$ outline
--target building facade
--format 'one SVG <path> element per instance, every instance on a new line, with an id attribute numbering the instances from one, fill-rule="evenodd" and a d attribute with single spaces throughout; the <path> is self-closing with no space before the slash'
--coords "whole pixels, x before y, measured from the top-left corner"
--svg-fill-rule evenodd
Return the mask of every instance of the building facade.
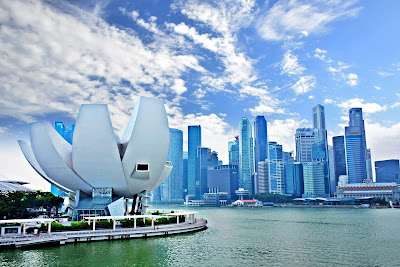
<path id="1" fill-rule="evenodd" d="M 197 195 L 196 194 L 196 188 L 201 186 L 200 185 L 196 186 L 196 182 L 200 179 L 198 170 L 196 170 L 197 149 L 202 146 L 201 145 L 201 128 L 200 124 L 195 126 L 188 126 L 188 167 L 187 190 L 187 194 L 193 196 Z"/>
<path id="2" fill-rule="evenodd" d="M 231 141 L 228 142 L 229 160 L 229 165 L 238 165 L 239 167 L 239 137 L 237 136 L 236 135 L 235 140 Z"/>
<path id="3" fill-rule="evenodd" d="M 264 117 L 265 116 L 257 116 L 254 123 L 254 148 L 255 170 L 256 174 L 258 171 L 258 162 L 266 160 L 268 151 L 267 148 L 268 143 L 267 138 L 267 123 Z"/>
<path id="4" fill-rule="evenodd" d="M 251 125 L 248 119 L 244 117 L 240 120 L 239 151 L 239 187 L 248 190 L 249 194 L 253 194 L 253 183 L 254 185 L 253 178 L 254 169 L 253 150 L 253 145 L 252 130 Z"/>
<path id="5" fill-rule="evenodd" d="M 325 187 L 325 176 L 324 172 L 326 167 L 324 162 L 309 162 L 303 164 L 303 168 L 304 190 L 304 197 L 321 197 L 326 196 Z"/>
<path id="6" fill-rule="evenodd" d="M 285 164 L 283 160 L 283 156 L 282 145 L 280 145 L 275 142 L 268 142 L 269 152 L 269 192 L 277 194 L 284 194 L 285 190 L 284 185 L 285 185 L 284 178 L 284 166 Z"/>
<path id="7" fill-rule="evenodd" d="M 397 159 L 390 159 L 392 160 L 375 161 L 376 182 L 378 183 L 385 182 L 385 183 L 390 182 L 395 182 L 399 184 L 400 184 L 400 169 L 399 160 Z"/>
<path id="8" fill-rule="evenodd" d="M 235 194 L 235 190 L 238 190 L 239 174 L 238 165 L 220 165 L 215 167 L 210 167 L 208 170 L 208 179 L 207 186 L 209 192 L 226 192 L 229 201 L 236 200 L 237 198 Z"/>
<path id="9" fill-rule="evenodd" d="M 334 166 L 334 170 L 335 176 L 334 174 L 335 187 L 338 184 L 340 175 L 347 175 L 346 166 L 346 156 L 345 149 L 344 136 L 336 136 L 332 138 L 333 144 L 333 148 Z"/>
<path id="10" fill-rule="evenodd" d="M 303 164 L 297 162 L 295 163 L 285 165 L 284 169 L 285 183 L 285 194 L 287 194 L 297 196 L 302 196 L 304 193 L 304 187 L 303 168 Z"/>
<path id="11" fill-rule="evenodd" d="M 296 162 L 304 163 L 307 162 L 311 162 L 312 160 L 312 145 L 318 140 L 318 136 L 313 128 L 300 128 L 296 130 L 295 140 L 296 142 Z"/>
<path id="12" fill-rule="evenodd" d="M 258 164 L 257 180 L 258 184 L 258 193 L 261 194 L 265 193 L 269 193 L 269 160 L 267 159 L 264 161 L 259 161 Z"/>

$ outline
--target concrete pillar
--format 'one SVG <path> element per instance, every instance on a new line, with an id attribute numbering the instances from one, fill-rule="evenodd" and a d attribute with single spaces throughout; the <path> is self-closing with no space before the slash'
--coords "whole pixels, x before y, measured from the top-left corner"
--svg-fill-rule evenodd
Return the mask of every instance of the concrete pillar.
<path id="1" fill-rule="evenodd" d="M 96 220 L 94 218 L 93 223 L 93 231 L 95 231 L 96 225 Z"/>
<path id="2" fill-rule="evenodd" d="M 116 220 L 113 220 L 113 230 L 117 229 L 116 228 Z"/>
<path id="3" fill-rule="evenodd" d="M 150 225 L 154 228 L 155 219 L 153 217 L 152 219 L 152 225 Z"/>
<path id="4" fill-rule="evenodd" d="M 48 222 L 48 234 L 52 233 L 51 232 L 51 222 Z"/>
<path id="5" fill-rule="evenodd" d="M 26 223 L 23 223 L 23 235 L 27 234 L 26 233 Z"/>
<path id="6" fill-rule="evenodd" d="M 177 224 L 179 224 L 179 215 L 177 215 Z"/>
<path id="7" fill-rule="evenodd" d="M 137 228 L 136 219 L 135 217 L 134 220 L 134 228 Z"/>

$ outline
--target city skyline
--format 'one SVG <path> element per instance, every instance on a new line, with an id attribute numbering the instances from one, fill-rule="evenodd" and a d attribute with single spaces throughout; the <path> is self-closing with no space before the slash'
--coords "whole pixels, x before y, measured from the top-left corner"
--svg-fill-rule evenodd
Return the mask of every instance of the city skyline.
<path id="1" fill-rule="evenodd" d="M 28 140 L 28 123 L 36 120 L 63 121 L 66 126 L 75 123 L 77 106 L 86 103 L 99 103 L 114 104 L 110 111 L 111 119 L 119 138 L 139 95 L 155 96 L 165 101 L 171 127 L 183 131 L 183 147 L 187 146 L 187 125 L 202 125 L 203 147 L 209 147 L 218 152 L 224 164 L 228 163 L 227 143 L 239 133 L 239 119 L 248 117 L 252 125 L 257 115 L 265 116 L 270 140 L 281 144 L 286 152 L 294 150 L 295 144 L 293 136 L 297 128 L 312 128 L 311 108 L 320 103 L 325 106 L 326 126 L 330 146 L 333 136 L 344 135 L 344 126 L 348 125 L 348 109 L 359 107 L 363 109 L 367 142 L 372 154 L 372 161 L 400 158 L 400 122 L 397 115 L 400 108 L 400 98 L 398 87 L 400 83 L 400 57 L 396 52 L 400 38 L 393 34 L 400 25 L 395 12 L 400 5 L 399 1 L 338 1 L 323 5 L 315 1 L 229 1 L 225 2 L 177 1 L 150 2 L 94 1 L 90 3 L 41 1 L 13 1 L 1 3 L 0 8 L 7 16 L 3 18 L 0 45 L 5 56 L 0 66 L 2 80 L 0 122 L 0 174 L 11 179 L 17 178 L 36 182 L 40 179 L 28 166 L 18 148 L 17 139 Z"/>

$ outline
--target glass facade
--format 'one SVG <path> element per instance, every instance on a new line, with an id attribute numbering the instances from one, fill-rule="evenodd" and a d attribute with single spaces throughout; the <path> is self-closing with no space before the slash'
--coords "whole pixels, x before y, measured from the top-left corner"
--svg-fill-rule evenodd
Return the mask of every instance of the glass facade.
<path id="1" fill-rule="evenodd" d="M 336 136 L 332 138 L 333 144 L 333 151 L 334 163 L 334 167 L 335 177 L 334 175 L 335 185 L 339 184 L 338 183 L 340 174 L 341 175 L 345 175 L 347 174 L 346 169 L 346 157 L 345 153 L 344 136 Z"/>
<path id="2" fill-rule="evenodd" d="M 322 197 L 326 196 L 325 174 L 326 164 L 322 162 L 311 162 L 307 163 L 304 163 L 303 166 L 304 191 L 303 197 Z"/>
<path id="3" fill-rule="evenodd" d="M 188 182 L 187 186 L 188 190 L 188 195 L 196 196 L 196 181 L 200 179 L 199 177 L 199 173 L 196 169 L 197 149 L 201 147 L 201 126 L 199 125 L 197 126 L 188 126 L 188 176 L 187 180 Z"/>
<path id="4" fill-rule="evenodd" d="M 296 130 L 295 141 L 296 139 L 296 162 L 304 163 L 307 162 L 311 162 L 312 160 L 312 146 L 316 141 L 317 143 L 317 135 L 314 129 L 312 128 L 300 128 Z"/>
<path id="5" fill-rule="evenodd" d="M 238 190 L 238 182 L 239 174 L 237 165 L 221 165 L 216 167 L 208 169 L 208 180 L 207 184 L 210 191 L 217 192 L 224 192 L 228 193 L 228 199 L 232 200 L 232 199 L 236 200 L 235 190 Z"/>
<path id="6" fill-rule="evenodd" d="M 347 174 L 349 178 L 349 183 L 361 183 L 367 178 L 366 161 L 365 144 L 363 139 L 362 128 L 357 126 L 350 126 L 345 128 L 345 138 L 346 158 L 346 162 Z"/>
<path id="7" fill-rule="evenodd" d="M 376 181 L 377 183 L 384 182 L 395 182 L 399 184 L 400 184 L 400 173 L 399 160 L 395 159 L 390 159 L 392 160 L 376 161 L 375 160 Z"/>
<path id="8" fill-rule="evenodd" d="M 236 139 L 228 142 L 229 160 L 229 165 L 239 165 L 239 141 L 237 136 Z"/>
<path id="9" fill-rule="evenodd" d="M 269 193 L 283 194 L 285 193 L 284 184 L 284 166 L 282 146 L 274 142 L 268 142 L 269 154 Z"/>
<path id="10" fill-rule="evenodd" d="M 265 119 L 264 116 L 257 116 L 254 123 L 254 148 L 255 170 L 256 174 L 258 171 L 258 162 L 267 160 L 267 151 L 268 153 L 267 146 L 268 143 L 267 138 L 267 124 Z"/>
<path id="11" fill-rule="evenodd" d="M 75 126 L 75 124 L 69 125 L 66 129 L 63 122 L 55 122 L 55 129 L 66 141 L 72 145 L 73 141 L 73 137 Z"/>
<path id="12" fill-rule="evenodd" d="M 248 119 L 244 117 L 240 120 L 239 151 L 239 168 L 240 172 L 239 179 L 239 187 L 248 190 L 249 194 L 253 194 L 253 175 L 254 171 L 253 149 L 253 142 L 251 125 Z"/>
<path id="13" fill-rule="evenodd" d="M 188 152 L 184 151 L 183 154 L 183 196 L 185 197 L 187 195 L 188 189 Z"/>
<path id="14" fill-rule="evenodd" d="M 285 194 L 288 194 L 298 196 L 302 196 L 304 192 L 304 188 L 303 169 L 303 165 L 299 163 L 292 163 L 294 164 L 289 164 L 285 165 L 284 169 L 285 179 Z"/>

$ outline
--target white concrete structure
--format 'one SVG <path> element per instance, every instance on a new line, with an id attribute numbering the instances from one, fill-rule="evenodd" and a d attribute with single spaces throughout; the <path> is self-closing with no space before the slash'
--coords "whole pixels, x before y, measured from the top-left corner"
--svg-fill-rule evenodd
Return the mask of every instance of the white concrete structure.
<path id="1" fill-rule="evenodd" d="M 357 198 L 355 199 L 364 198 L 385 198 L 386 201 L 392 201 L 396 202 L 400 201 L 400 186 L 396 183 L 378 183 L 368 182 L 366 183 L 340 183 L 337 187 L 337 191 L 334 195 L 338 198 L 344 199 L 348 199 Z"/>

